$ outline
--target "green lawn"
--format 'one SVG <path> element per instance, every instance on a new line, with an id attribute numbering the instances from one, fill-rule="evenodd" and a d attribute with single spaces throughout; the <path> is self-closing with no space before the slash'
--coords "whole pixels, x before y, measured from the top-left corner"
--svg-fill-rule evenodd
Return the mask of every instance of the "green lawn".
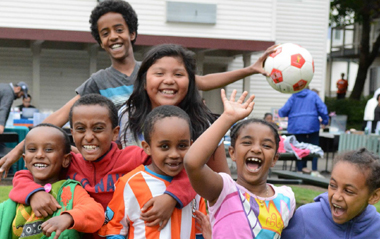
<path id="1" fill-rule="evenodd" d="M 323 190 L 318 190 L 310 189 L 299 186 L 294 186 L 292 185 L 290 186 L 295 193 L 297 206 L 298 207 L 304 204 L 313 202 L 313 200 L 315 197 L 323 192 Z M 8 195 L 12 187 L 13 186 L 0 186 L 0 202 L 2 202 L 8 199 Z M 380 202 L 374 205 L 376 206 L 378 212 L 380 212 Z"/>

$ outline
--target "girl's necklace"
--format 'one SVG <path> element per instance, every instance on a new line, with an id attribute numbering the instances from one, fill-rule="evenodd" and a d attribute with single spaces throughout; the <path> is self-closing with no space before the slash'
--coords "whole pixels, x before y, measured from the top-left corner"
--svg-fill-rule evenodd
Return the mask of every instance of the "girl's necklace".
<path id="1" fill-rule="evenodd" d="M 269 189 L 268 191 L 268 186 L 266 183 L 266 198 L 265 196 L 264 200 L 261 200 L 257 198 L 258 202 L 259 200 L 260 206 L 260 207 L 264 207 L 265 203 L 265 202 L 269 196 L 269 191 L 268 193 Z"/>

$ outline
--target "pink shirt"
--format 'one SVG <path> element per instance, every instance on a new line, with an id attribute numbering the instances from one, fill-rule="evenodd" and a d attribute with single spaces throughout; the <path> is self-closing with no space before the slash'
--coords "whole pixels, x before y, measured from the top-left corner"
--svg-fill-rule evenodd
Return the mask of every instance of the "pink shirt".
<path id="1" fill-rule="evenodd" d="M 294 212 L 296 207 L 294 194 L 290 187 L 284 186 L 279 187 L 269 184 L 268 185 L 274 189 L 275 193 L 272 197 L 266 198 L 258 197 L 248 191 L 243 187 L 239 185 L 228 175 L 224 173 L 219 173 L 223 179 L 223 189 L 217 201 L 213 206 L 209 206 L 210 218 L 213 230 L 213 239 L 226 238 L 280 238 L 282 231 L 288 224 Z"/>

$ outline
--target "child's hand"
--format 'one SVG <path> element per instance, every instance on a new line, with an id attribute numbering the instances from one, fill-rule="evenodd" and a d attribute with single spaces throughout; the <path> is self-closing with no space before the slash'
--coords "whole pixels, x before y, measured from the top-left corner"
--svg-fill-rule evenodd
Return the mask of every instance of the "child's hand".
<path id="1" fill-rule="evenodd" d="M 69 213 L 64 213 L 59 216 L 53 217 L 42 224 L 41 227 L 44 235 L 48 237 L 50 237 L 53 232 L 56 232 L 54 239 L 58 239 L 61 233 L 72 226 L 74 222 L 72 217 Z"/>
<path id="2" fill-rule="evenodd" d="M 255 63 L 250 66 L 251 70 L 253 73 L 254 74 L 258 73 L 263 75 L 265 76 L 269 76 L 269 73 L 265 72 L 264 65 L 264 63 L 268 56 L 274 52 L 275 52 L 275 48 L 279 45 L 274 45 L 270 47 L 264 52 L 264 53 Z"/>
<path id="3" fill-rule="evenodd" d="M 212 232 L 209 216 L 204 214 L 201 212 L 197 210 L 195 212 L 196 228 L 200 231 L 201 231 L 204 238 L 205 239 L 212 239 Z"/>
<path id="4" fill-rule="evenodd" d="M 47 217 L 48 215 L 52 215 L 57 209 L 61 208 L 56 199 L 50 194 L 44 191 L 39 191 L 35 193 L 30 197 L 30 205 L 33 211 L 37 217 Z"/>
<path id="5" fill-rule="evenodd" d="M 149 222 L 145 225 L 152 227 L 158 225 L 159 225 L 159 230 L 162 230 L 166 225 L 170 218 L 175 207 L 177 203 L 175 199 L 169 195 L 165 194 L 162 195 L 154 197 L 147 202 L 141 209 L 142 213 L 140 218 L 146 222 Z"/>
<path id="6" fill-rule="evenodd" d="M 224 110 L 223 115 L 230 118 L 234 124 L 237 121 L 246 117 L 252 112 L 254 104 L 253 100 L 255 96 L 251 95 L 247 100 L 244 104 L 244 100 L 248 94 L 246 90 L 235 103 L 235 99 L 237 91 L 235 90 L 234 89 L 230 97 L 230 100 L 227 99 L 224 88 L 221 91 L 221 96 L 224 106 Z"/>

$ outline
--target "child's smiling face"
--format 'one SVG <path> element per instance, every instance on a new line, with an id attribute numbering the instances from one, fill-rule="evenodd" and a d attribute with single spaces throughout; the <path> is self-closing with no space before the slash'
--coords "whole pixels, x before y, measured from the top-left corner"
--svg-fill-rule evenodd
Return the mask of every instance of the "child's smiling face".
<path id="1" fill-rule="evenodd" d="M 359 169 L 357 165 L 345 161 L 341 161 L 336 163 L 332 171 L 330 182 L 328 189 L 328 195 L 332 217 L 335 223 L 342 224 L 361 214 L 372 200 L 372 193 L 370 193 L 369 188 L 366 184 L 367 178 L 367 173 Z"/>
<path id="2" fill-rule="evenodd" d="M 145 89 L 150 99 L 152 105 L 152 109 L 158 106 L 163 105 L 173 105 L 178 106 L 185 97 L 188 91 L 189 83 L 189 77 L 185 67 L 182 61 L 177 57 L 162 57 L 155 62 L 148 70 L 146 76 L 146 84 Z"/>
<path id="3" fill-rule="evenodd" d="M 174 116 L 172 117 L 167 117 L 156 121 L 153 131 L 151 134 L 151 141 L 149 145 L 146 141 L 141 142 L 146 153 L 152 157 L 152 164 L 148 167 L 154 172 L 163 175 L 174 177 L 183 169 L 183 159 L 191 144 L 190 135 L 190 131 L 188 123 L 183 119 Z"/>
<path id="4" fill-rule="evenodd" d="M 25 152 L 23 156 L 26 166 L 32 174 L 36 183 L 43 185 L 49 183 L 53 183 L 59 180 L 60 171 L 62 167 L 68 167 L 71 157 L 70 153 L 66 154 L 65 155 L 64 148 L 65 143 L 63 134 L 57 129 L 50 127 L 36 127 L 28 133 L 25 139 Z"/>
<path id="5" fill-rule="evenodd" d="M 255 185 L 266 182 L 269 169 L 274 166 L 278 159 L 276 144 L 273 132 L 268 126 L 260 123 L 249 123 L 241 128 L 234 145 L 229 148 L 229 153 L 232 160 L 236 162 L 237 166 L 237 171 L 238 177 L 237 182 L 241 185 L 248 189 Z"/>
<path id="6" fill-rule="evenodd" d="M 84 158 L 88 161 L 95 161 L 109 151 L 112 141 L 116 140 L 119 132 L 119 126 L 112 128 L 112 125 L 110 117 L 110 113 L 106 106 L 96 105 L 80 105 L 73 108 L 72 113 L 72 127 L 71 131 L 76 146 Z"/>
<path id="7" fill-rule="evenodd" d="M 110 55 L 112 60 L 124 60 L 129 54 L 133 54 L 132 45 L 131 41 L 135 39 L 136 35 L 135 33 L 130 33 L 127 25 L 123 17 L 120 13 L 110 12 L 100 17 L 97 23 L 98 25 L 98 30 L 101 42 L 101 47 Z"/>

